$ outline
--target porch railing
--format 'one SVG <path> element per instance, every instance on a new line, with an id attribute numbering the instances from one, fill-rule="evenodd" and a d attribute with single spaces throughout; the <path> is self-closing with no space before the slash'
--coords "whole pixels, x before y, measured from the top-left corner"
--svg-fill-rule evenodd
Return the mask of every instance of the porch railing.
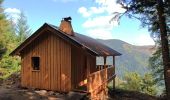
<path id="1" fill-rule="evenodd" d="M 93 73 L 89 75 L 89 77 L 87 79 L 88 90 L 90 93 L 94 93 L 95 91 L 95 95 L 96 94 L 106 88 L 108 81 L 112 80 L 115 76 L 115 67 L 113 66 L 109 66 L 103 69 Z"/>
<path id="2" fill-rule="evenodd" d="M 104 65 L 96 65 L 96 67 L 99 71 L 100 70 L 104 69 Z M 113 65 L 105 65 L 106 68 L 113 67 Z"/>

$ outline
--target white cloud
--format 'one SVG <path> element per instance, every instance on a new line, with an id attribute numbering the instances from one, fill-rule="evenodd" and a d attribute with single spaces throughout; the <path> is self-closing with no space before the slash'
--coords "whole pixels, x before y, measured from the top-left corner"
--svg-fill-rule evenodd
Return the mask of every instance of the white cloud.
<path id="1" fill-rule="evenodd" d="M 111 20 L 113 17 L 113 12 L 124 12 L 125 10 L 121 8 L 121 6 L 115 2 L 117 1 L 115 0 L 95 0 L 95 2 L 97 5 L 96 7 L 94 6 L 88 8 L 84 7 L 80 7 L 78 10 L 78 14 L 79 12 L 86 20 L 82 25 L 82 27 L 84 27 L 88 35 L 94 38 L 109 39 L 113 38 L 112 33 L 111 34 L 113 27 L 114 27 L 118 25 L 118 22 L 116 20 L 112 20 L 111 22 Z"/>
<path id="2" fill-rule="evenodd" d="M 91 7 L 88 9 L 85 7 L 80 7 L 78 10 L 79 13 L 82 14 L 83 17 L 90 17 L 92 15 L 96 14 L 100 14 L 104 12 L 106 10 L 101 7 L 96 8 L 98 7 Z"/>
<path id="3" fill-rule="evenodd" d="M 104 12 L 106 10 L 102 7 L 97 7 L 99 8 L 95 7 L 90 7 L 90 11 L 88 12 L 91 12 L 93 14 L 99 14 Z"/>
<path id="4" fill-rule="evenodd" d="M 78 10 L 79 13 L 82 14 L 83 17 L 89 17 L 91 14 L 86 10 L 88 9 L 84 7 L 80 7 Z"/>
<path id="5" fill-rule="evenodd" d="M 83 24 L 83 27 L 86 28 L 93 28 L 108 29 L 110 30 L 114 27 L 112 26 L 117 26 L 118 25 L 117 22 L 113 21 L 110 22 L 110 21 L 113 16 L 100 16 L 98 17 L 90 18 L 86 20 Z"/>
<path id="6" fill-rule="evenodd" d="M 8 19 L 12 19 L 14 23 L 16 23 L 18 18 L 19 18 L 19 14 L 22 12 L 18 9 L 16 8 L 8 8 L 3 11 L 7 14 L 8 18 Z"/>
<path id="7" fill-rule="evenodd" d="M 114 27 L 118 25 L 118 22 L 115 20 L 110 20 L 113 18 L 113 14 L 114 12 L 118 12 L 122 13 L 126 11 L 120 6 L 120 5 L 115 2 L 118 0 L 95 0 L 95 3 L 98 5 L 95 7 L 91 7 L 85 8 L 87 7 L 81 7 L 78 9 L 78 13 L 79 13 L 85 18 L 85 22 L 82 25 L 83 28 L 85 28 L 87 35 L 94 38 L 105 39 L 112 39 L 117 35 L 113 36 L 115 35 L 112 33 L 113 26 Z M 126 40 L 132 44 L 137 45 L 154 45 L 154 41 L 150 38 L 149 34 L 144 34 L 146 33 L 140 34 L 140 33 L 133 38 L 134 39 L 128 39 L 127 37 L 123 40 Z M 111 21 L 111 23 L 109 22 Z"/>
<path id="8" fill-rule="evenodd" d="M 15 14 L 17 14 L 21 12 L 19 9 L 15 8 L 9 8 L 5 9 L 5 12 Z"/>
<path id="9" fill-rule="evenodd" d="M 141 34 L 143 33 L 139 34 L 135 39 L 134 37 L 134 44 L 137 45 L 154 45 L 154 41 L 152 39 L 149 35 L 150 34 L 143 34 L 145 33 Z"/>
<path id="10" fill-rule="evenodd" d="M 116 3 L 117 0 L 95 0 L 96 3 L 99 4 L 102 8 L 106 10 L 108 14 L 112 14 L 114 12 L 123 12 L 126 10 L 122 8 L 121 9 L 121 5 Z"/>
<path id="11" fill-rule="evenodd" d="M 86 34 L 87 32 L 87 35 L 94 38 L 103 39 L 111 39 L 113 38 L 112 34 L 112 30 L 114 26 L 117 26 L 117 22 L 113 21 L 110 23 L 109 23 L 111 18 L 113 17 L 111 16 L 98 16 L 100 17 L 96 17 L 87 19 L 87 20 L 82 26 L 87 29 Z"/>
<path id="12" fill-rule="evenodd" d="M 101 39 L 112 39 L 113 38 L 112 34 L 110 30 L 106 30 L 99 28 L 98 29 L 96 28 L 94 29 L 90 29 L 87 31 L 87 35 L 94 38 Z"/>
<path id="13" fill-rule="evenodd" d="M 122 6 L 118 4 L 117 5 L 116 0 L 95 0 L 95 1 L 97 5 L 98 3 L 99 7 L 90 7 L 88 8 L 84 7 L 80 7 L 78 10 L 79 13 L 82 14 L 83 17 L 88 17 L 95 14 L 101 14 L 106 12 L 107 13 L 109 14 L 107 15 L 113 14 L 113 12 L 123 12 L 126 10 L 120 7 Z"/>

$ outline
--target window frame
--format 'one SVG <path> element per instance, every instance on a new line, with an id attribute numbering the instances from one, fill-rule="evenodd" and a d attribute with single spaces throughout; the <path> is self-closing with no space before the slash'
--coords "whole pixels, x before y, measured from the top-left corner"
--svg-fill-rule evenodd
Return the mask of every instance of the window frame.
<path id="1" fill-rule="evenodd" d="M 41 66 L 40 61 L 40 56 L 32 56 L 31 59 L 31 63 L 32 71 L 40 71 L 40 66 Z M 36 65 L 35 62 L 34 58 L 38 58 L 39 63 L 38 61 L 39 65 L 38 63 L 39 66 L 37 67 L 34 66 Z M 36 69 L 37 68 L 39 69 Z"/>

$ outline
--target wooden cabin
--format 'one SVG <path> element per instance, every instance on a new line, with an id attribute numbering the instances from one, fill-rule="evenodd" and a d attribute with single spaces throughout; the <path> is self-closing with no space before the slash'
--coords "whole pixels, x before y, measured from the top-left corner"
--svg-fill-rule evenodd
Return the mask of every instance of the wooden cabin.
<path id="1" fill-rule="evenodd" d="M 42 26 L 11 53 L 11 55 L 19 55 L 21 58 L 21 83 L 22 87 L 33 88 L 52 90 L 62 92 L 68 92 L 72 90 L 81 90 L 86 91 L 91 93 L 95 91 L 101 91 L 102 87 L 107 85 L 107 83 L 115 78 L 115 56 L 121 55 L 120 53 L 100 43 L 94 39 L 84 35 L 74 32 L 71 23 L 71 19 L 63 19 L 59 27 L 46 23 Z M 96 65 L 96 57 L 104 57 L 104 65 Z M 113 61 L 112 65 L 106 65 L 106 58 L 109 56 L 113 57 Z M 114 86 L 114 80 L 113 84 Z"/>

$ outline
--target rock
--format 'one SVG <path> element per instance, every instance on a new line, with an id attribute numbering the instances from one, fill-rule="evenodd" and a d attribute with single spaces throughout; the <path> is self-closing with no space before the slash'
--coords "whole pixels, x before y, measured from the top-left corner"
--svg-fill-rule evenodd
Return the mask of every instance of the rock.
<path id="1" fill-rule="evenodd" d="M 56 92 L 53 94 L 57 96 L 62 94 L 59 94 L 61 93 Z"/>
<path id="2" fill-rule="evenodd" d="M 16 91 L 23 92 L 27 92 L 29 90 L 24 89 L 20 89 Z"/>
<path id="3" fill-rule="evenodd" d="M 31 95 L 35 94 L 31 92 L 26 92 L 26 94 Z"/>
<path id="4" fill-rule="evenodd" d="M 0 78 L 0 85 L 2 85 L 3 81 L 4 80 Z"/>
<path id="5" fill-rule="evenodd" d="M 38 91 L 34 91 L 40 95 L 44 96 L 48 93 L 47 92 L 46 90 L 42 90 Z"/>
<path id="6" fill-rule="evenodd" d="M 49 95 L 48 100 L 59 100 L 59 99 L 55 97 L 50 97 Z"/>
<path id="7" fill-rule="evenodd" d="M 11 74 L 8 78 L 3 81 L 3 84 L 6 85 L 13 85 L 14 87 L 18 87 L 14 85 L 16 85 L 20 84 L 21 79 L 20 72 L 16 72 L 16 73 Z"/>
<path id="8" fill-rule="evenodd" d="M 48 94 L 51 95 L 55 95 L 55 92 L 53 91 L 49 91 Z"/>
<path id="9" fill-rule="evenodd" d="M 85 99 L 85 98 L 87 94 L 85 93 L 73 92 L 69 92 L 66 98 L 68 100 L 80 100 Z"/>

